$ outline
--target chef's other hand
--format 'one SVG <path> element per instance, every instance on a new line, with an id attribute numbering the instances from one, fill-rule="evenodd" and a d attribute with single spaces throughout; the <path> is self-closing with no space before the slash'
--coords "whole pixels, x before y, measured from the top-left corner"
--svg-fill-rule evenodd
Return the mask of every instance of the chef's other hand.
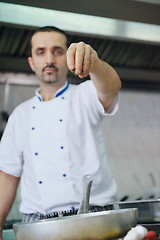
<path id="1" fill-rule="evenodd" d="M 83 43 L 85 42 L 80 42 L 78 43 L 72 43 L 69 47 L 67 51 L 67 64 L 70 71 L 73 72 L 81 78 L 88 76 L 89 74 L 92 70 L 96 61 L 99 59 L 97 53 L 90 45 Z"/>
<path id="2" fill-rule="evenodd" d="M 131 229 L 123 239 L 124 240 L 143 240 L 143 239 L 147 234 L 147 229 L 142 226 L 138 225 L 137 226 Z"/>

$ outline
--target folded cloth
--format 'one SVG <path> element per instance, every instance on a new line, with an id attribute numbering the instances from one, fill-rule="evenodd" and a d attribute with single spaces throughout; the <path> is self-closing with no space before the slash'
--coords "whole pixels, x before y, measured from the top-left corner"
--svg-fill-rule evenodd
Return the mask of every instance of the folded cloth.
<path id="1" fill-rule="evenodd" d="M 147 234 L 148 230 L 147 232 L 147 229 L 140 225 L 136 225 L 138 226 L 131 228 L 131 229 L 126 235 L 123 239 L 118 239 L 121 240 L 143 240 L 143 239 Z"/>

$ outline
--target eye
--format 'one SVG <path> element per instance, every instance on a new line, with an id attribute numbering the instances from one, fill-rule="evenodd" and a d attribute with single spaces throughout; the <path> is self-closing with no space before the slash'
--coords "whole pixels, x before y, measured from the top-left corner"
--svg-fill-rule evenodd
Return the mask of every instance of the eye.
<path id="1" fill-rule="evenodd" d="M 40 50 L 37 52 L 37 55 L 43 55 L 44 53 L 44 51 Z"/>
<path id="2" fill-rule="evenodd" d="M 35 52 L 37 56 L 40 56 L 44 54 L 45 50 L 42 48 L 37 48 Z"/>
<path id="3" fill-rule="evenodd" d="M 57 49 L 54 51 L 54 55 L 60 56 L 64 54 L 64 51 L 61 49 Z"/>

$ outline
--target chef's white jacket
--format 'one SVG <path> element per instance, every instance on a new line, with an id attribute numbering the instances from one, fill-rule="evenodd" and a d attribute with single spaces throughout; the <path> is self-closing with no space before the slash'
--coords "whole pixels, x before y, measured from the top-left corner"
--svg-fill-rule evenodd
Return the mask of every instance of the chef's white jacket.
<path id="1" fill-rule="evenodd" d="M 116 185 L 115 180 L 111 172 L 107 159 L 105 146 L 102 135 L 101 124 L 103 117 L 107 115 L 113 115 L 116 111 L 118 107 L 118 103 L 115 104 L 111 113 L 105 113 L 103 108 L 97 97 L 96 90 L 90 80 L 78 85 L 74 85 L 66 83 L 64 87 L 58 90 L 53 99 L 47 102 L 43 101 L 37 89 L 35 97 L 19 105 L 13 112 L 10 117 L 0 145 L 0 170 L 17 177 L 21 177 L 21 200 L 20 211 L 24 213 L 33 213 L 38 212 L 45 214 L 55 211 L 69 210 L 78 207 L 82 197 L 82 181 L 84 175 L 91 175 L 93 179 L 91 193 L 90 204 L 98 205 L 102 206 L 115 200 L 116 192 Z"/>

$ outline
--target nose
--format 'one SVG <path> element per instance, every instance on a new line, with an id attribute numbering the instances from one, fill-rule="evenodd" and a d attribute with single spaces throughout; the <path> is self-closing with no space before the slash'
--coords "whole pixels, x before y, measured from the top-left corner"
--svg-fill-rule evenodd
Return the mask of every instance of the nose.
<path id="1" fill-rule="evenodd" d="M 50 52 L 49 51 L 46 55 L 46 65 L 49 65 L 57 63 L 56 62 L 56 60 L 54 54 L 53 54 Z"/>

